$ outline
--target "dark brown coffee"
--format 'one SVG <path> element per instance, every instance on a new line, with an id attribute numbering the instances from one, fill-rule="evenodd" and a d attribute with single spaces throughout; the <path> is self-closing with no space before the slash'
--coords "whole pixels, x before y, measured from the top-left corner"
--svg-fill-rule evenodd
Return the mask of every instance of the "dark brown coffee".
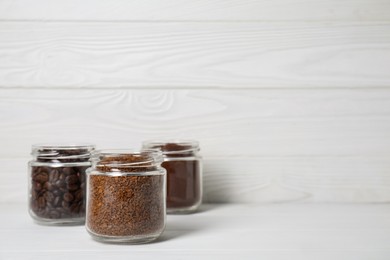
<path id="1" fill-rule="evenodd" d="M 86 170 L 92 165 L 89 161 L 91 153 L 95 146 L 89 145 L 55 146 L 47 145 L 34 145 L 32 154 L 35 158 L 29 162 L 30 168 L 29 188 L 30 186 L 29 203 L 30 214 L 38 223 L 47 224 L 84 224 L 85 216 Z"/>
<path id="2" fill-rule="evenodd" d="M 83 218 L 85 215 L 85 190 L 86 186 L 85 179 L 85 172 L 88 166 L 66 167 L 59 167 L 37 166 L 32 168 L 31 185 L 30 208 L 33 214 L 38 217 L 46 219 Z"/>
<path id="3" fill-rule="evenodd" d="M 161 164 L 167 171 L 167 208 L 171 209 L 180 208 L 185 208 L 190 207 L 197 204 L 201 199 L 201 183 L 200 162 L 196 160 L 182 161 L 176 161 L 166 161 Z"/>
<path id="4" fill-rule="evenodd" d="M 185 142 L 144 142 L 144 148 L 158 149 L 161 150 L 164 156 L 164 161 L 162 165 L 167 171 L 167 207 L 168 213 L 192 212 L 197 209 L 201 202 L 202 198 L 202 166 L 201 159 L 197 153 L 199 149 L 197 141 L 189 141 Z"/>

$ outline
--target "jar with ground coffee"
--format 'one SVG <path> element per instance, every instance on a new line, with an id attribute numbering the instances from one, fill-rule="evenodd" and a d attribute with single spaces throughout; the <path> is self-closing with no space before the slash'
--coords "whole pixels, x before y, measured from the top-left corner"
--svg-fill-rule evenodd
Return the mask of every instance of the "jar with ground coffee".
<path id="1" fill-rule="evenodd" d="M 167 213 L 188 213 L 196 211 L 201 204 L 202 196 L 202 159 L 198 153 L 200 149 L 197 141 L 168 141 L 164 142 L 154 141 L 147 141 L 142 144 L 145 149 L 158 149 L 162 151 L 164 158 L 162 165 L 167 171 Z"/>
<path id="2" fill-rule="evenodd" d="M 90 158 L 91 153 L 94 149 L 94 145 L 86 144 L 80 145 L 32 145 L 32 152 L 33 159 L 29 163 L 29 212 L 31 216 L 37 223 L 44 224 L 55 224 L 59 225 L 82 224 L 85 222 L 85 202 L 86 180 L 86 169 L 91 166 Z"/>
<path id="3" fill-rule="evenodd" d="M 87 172 L 87 209 L 86 226 L 87 230 L 94 239 L 103 242 L 134 243 L 144 243 L 149 242 L 159 237 L 163 231 L 165 226 L 166 206 L 165 199 L 166 187 L 166 170 L 161 167 L 162 159 L 162 153 L 150 150 L 146 150 L 138 152 L 119 150 L 102 150 L 93 155 L 92 160 L 93 165 Z"/>

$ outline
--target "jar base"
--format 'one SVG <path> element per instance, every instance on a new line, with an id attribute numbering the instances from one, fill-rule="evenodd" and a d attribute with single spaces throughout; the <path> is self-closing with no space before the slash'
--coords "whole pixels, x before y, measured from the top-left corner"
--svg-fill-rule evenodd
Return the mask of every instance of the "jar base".
<path id="1" fill-rule="evenodd" d="M 37 224 L 47 226 L 81 226 L 85 224 L 85 220 L 83 219 L 35 219 L 34 217 L 33 221 Z"/>
<path id="2" fill-rule="evenodd" d="M 176 215 L 185 214 L 189 214 L 196 213 L 199 208 L 201 204 L 201 202 L 200 202 L 196 204 L 188 207 L 177 207 L 175 208 L 171 207 L 167 207 L 167 214 L 178 214 Z"/>
<path id="3" fill-rule="evenodd" d="M 88 232 L 91 236 L 93 240 L 104 243 L 113 244 L 118 244 L 116 243 L 125 244 L 140 244 L 149 243 L 157 239 L 161 234 L 161 233 L 154 234 L 150 235 L 145 235 L 125 236 L 109 236 L 99 235 L 94 233 L 87 229 Z"/>
<path id="4" fill-rule="evenodd" d="M 33 211 L 29 210 L 29 213 L 35 223 L 40 225 L 51 226 L 73 226 L 84 225 L 85 223 L 85 217 L 69 218 L 59 218 L 55 219 L 43 218 L 37 216 Z"/>

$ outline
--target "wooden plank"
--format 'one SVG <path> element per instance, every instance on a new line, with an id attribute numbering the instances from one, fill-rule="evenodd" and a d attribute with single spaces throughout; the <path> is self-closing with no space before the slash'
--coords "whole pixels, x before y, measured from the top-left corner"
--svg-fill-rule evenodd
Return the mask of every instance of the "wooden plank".
<path id="1" fill-rule="evenodd" d="M 222 158 L 204 157 L 204 193 L 203 202 L 208 203 L 250 203 L 257 202 L 266 203 L 281 202 L 285 203 L 306 202 L 368 203 L 390 203 L 390 176 L 389 172 L 390 164 L 388 157 L 382 157 L 368 156 L 363 158 L 354 156 L 345 158 L 331 157 L 319 157 L 313 158 L 301 156 L 286 157 L 260 157 L 244 158 L 228 157 Z M 28 158 L 2 158 L 0 162 L 6 175 L 0 185 L 0 203 L 26 203 L 27 197 L 27 166 Z"/>
<path id="2" fill-rule="evenodd" d="M 275 0 L 271 1 L 247 0 L 233 0 L 229 1 L 223 0 L 149 0 L 135 1 L 117 0 L 113 2 L 108 0 L 85 0 L 81 3 L 76 0 L 61 1 L 57 0 L 37 0 L 33 2 L 28 0 L 1 0 L 0 5 L 0 19 L 13 20 L 27 19 L 36 20 L 71 20 L 140 21 L 186 21 L 190 20 L 203 21 L 237 21 L 260 20 L 275 21 L 340 20 L 369 21 L 390 20 L 390 2 L 385 0 L 328 0 L 324 1 L 296 0 Z"/>
<path id="3" fill-rule="evenodd" d="M 204 178 L 205 194 L 205 201 L 216 202 L 235 202 L 239 203 L 248 202 L 325 202 L 379 203 L 390 202 L 390 176 L 389 172 L 390 162 L 387 157 L 382 157 L 367 156 L 363 158 L 354 156 L 350 157 L 318 157 L 314 158 L 301 156 L 294 157 L 264 157 L 242 158 L 238 159 L 234 157 L 219 159 L 210 158 L 205 161 L 205 174 Z"/>
<path id="4" fill-rule="evenodd" d="M 279 87 L 283 88 L 342 87 L 348 88 L 367 87 L 390 87 L 390 23 L 232 23 L 57 23 L 1 22 L 0 27 L 0 87 L 75 87 L 103 88 L 108 87 L 124 88 L 128 87 L 139 88 L 191 88 L 268 88 Z"/>
<path id="5" fill-rule="evenodd" d="M 390 89 L 336 89 L 290 90 L 286 89 L 234 90 L 160 90 L 46 89 L 0 89 L 0 163 L 7 174 L 0 186 L 0 202 L 26 201 L 26 169 L 31 144 L 45 142 L 93 142 L 100 148 L 120 148 L 139 147 L 143 140 L 159 137 L 193 138 L 200 140 L 205 163 L 204 185 L 206 202 L 288 202 L 292 201 L 329 202 L 390 202 L 390 159 Z"/>
<path id="6" fill-rule="evenodd" d="M 86 141 L 97 143 L 102 147 L 118 146 L 138 147 L 142 140 L 158 137 L 193 138 L 201 141 L 204 155 L 217 157 L 234 156 L 365 156 L 376 155 L 381 156 L 390 154 L 390 89 L 320 90 L 286 90 L 276 89 L 243 91 L 239 90 L 135 90 L 71 89 L 57 90 L 0 89 L 0 156 L 13 157 L 28 156 L 31 143 L 65 141 L 63 142 Z"/>

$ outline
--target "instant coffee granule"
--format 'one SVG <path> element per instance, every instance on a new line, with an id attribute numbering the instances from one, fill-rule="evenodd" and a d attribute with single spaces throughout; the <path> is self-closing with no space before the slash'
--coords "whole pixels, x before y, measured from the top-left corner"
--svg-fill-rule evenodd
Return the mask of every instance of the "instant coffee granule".
<path id="1" fill-rule="evenodd" d="M 94 175 L 89 179 L 90 190 L 88 222 L 89 229 L 93 232 L 104 235 L 111 236 L 117 236 L 140 235 L 152 233 L 164 227 L 161 219 L 165 217 L 162 203 L 163 195 L 155 191 L 161 189 L 163 182 L 163 176 L 114 176 Z"/>
<path id="2" fill-rule="evenodd" d="M 151 236 L 158 236 L 164 228 L 165 222 L 165 170 L 158 165 L 158 167 L 150 162 L 149 156 L 131 155 L 119 155 L 117 156 L 101 157 L 95 168 L 88 175 L 87 227 L 87 230 L 98 238 L 101 237 L 128 237 L 130 243 L 133 238 L 139 238 Z"/>

